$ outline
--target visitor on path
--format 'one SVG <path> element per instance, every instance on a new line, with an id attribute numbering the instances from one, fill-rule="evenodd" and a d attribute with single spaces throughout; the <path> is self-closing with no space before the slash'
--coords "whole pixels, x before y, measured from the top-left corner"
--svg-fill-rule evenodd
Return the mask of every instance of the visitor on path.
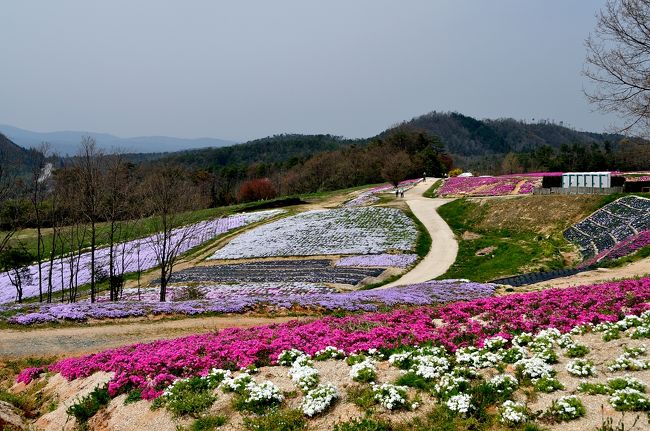
<path id="1" fill-rule="evenodd" d="M 400 192 L 401 198 L 404 198 L 404 189 L 400 189 Z"/>
<path id="2" fill-rule="evenodd" d="M 423 182 L 426 182 L 426 172 L 424 172 L 423 175 Z"/>
<path id="3" fill-rule="evenodd" d="M 395 190 L 395 194 L 397 199 L 399 196 L 399 190 L 396 186 Z"/>

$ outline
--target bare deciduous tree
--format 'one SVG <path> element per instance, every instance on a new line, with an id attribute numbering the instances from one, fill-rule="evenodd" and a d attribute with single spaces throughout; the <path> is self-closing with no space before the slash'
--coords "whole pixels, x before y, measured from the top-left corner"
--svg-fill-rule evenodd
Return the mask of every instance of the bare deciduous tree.
<path id="1" fill-rule="evenodd" d="M 603 10 L 598 13 L 595 33 L 586 40 L 587 54 L 584 73 L 595 85 L 593 89 L 585 91 L 590 101 L 602 111 L 616 114 L 625 122 L 620 131 L 636 132 L 644 136 L 649 136 L 650 116 L 650 0 L 608 0 Z"/>
<path id="2" fill-rule="evenodd" d="M 180 228 L 188 223 L 187 217 L 183 212 L 194 208 L 198 200 L 192 183 L 188 180 L 186 172 L 180 167 L 166 163 L 151 167 L 143 184 L 143 203 L 148 206 L 152 226 L 155 233 L 149 237 L 150 244 L 160 268 L 160 302 L 166 301 L 167 285 L 172 275 L 173 268 L 181 252 L 182 246 L 195 234 L 190 227 Z"/>
<path id="3" fill-rule="evenodd" d="M 44 221 L 43 218 L 43 204 L 48 193 L 51 174 L 51 164 L 48 165 L 47 158 L 49 151 L 49 144 L 43 142 L 39 148 L 33 151 L 34 157 L 29 184 L 29 198 L 32 206 L 33 216 L 33 221 L 36 227 L 37 239 L 37 249 L 36 258 L 38 266 L 39 301 L 43 302 L 43 279 L 42 262 L 45 251 L 45 245 L 42 230 Z"/>
<path id="4" fill-rule="evenodd" d="M 78 176 L 78 182 L 81 194 L 81 210 L 83 215 L 90 227 L 90 286 L 91 302 L 95 302 L 96 298 L 96 259 L 97 237 L 97 224 L 100 220 L 101 213 L 100 190 L 102 179 L 102 165 L 103 155 L 101 151 L 97 148 L 95 140 L 90 137 L 86 136 L 82 138 L 80 152 L 75 160 Z"/>

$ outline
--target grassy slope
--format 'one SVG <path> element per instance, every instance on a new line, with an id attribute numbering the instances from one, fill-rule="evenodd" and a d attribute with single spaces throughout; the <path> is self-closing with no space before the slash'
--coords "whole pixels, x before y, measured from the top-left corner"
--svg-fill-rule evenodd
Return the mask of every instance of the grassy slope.
<path id="1" fill-rule="evenodd" d="M 438 212 L 445 219 L 459 239 L 459 251 L 457 259 L 448 272 L 439 278 L 466 278 L 478 281 L 484 281 L 525 272 L 562 268 L 572 263 L 567 257 L 574 249 L 562 236 L 562 231 L 572 224 L 580 220 L 604 204 L 605 200 L 602 196 L 526 196 L 514 198 L 474 200 L 462 199 L 451 202 L 441 207 Z M 477 251 L 495 246 L 493 251 L 483 256 L 476 256 Z M 473 240 L 471 235 L 462 236 L 466 232 L 481 235 Z"/>
<path id="2" fill-rule="evenodd" d="M 443 183 L 444 182 L 440 179 L 434 182 L 432 186 L 423 193 L 423 196 L 429 198 L 435 198 L 438 189 Z"/>

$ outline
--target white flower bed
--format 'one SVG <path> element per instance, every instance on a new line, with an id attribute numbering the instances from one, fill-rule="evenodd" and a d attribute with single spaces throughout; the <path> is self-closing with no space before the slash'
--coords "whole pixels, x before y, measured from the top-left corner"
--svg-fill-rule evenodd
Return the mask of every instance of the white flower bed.
<path id="1" fill-rule="evenodd" d="M 524 377 L 532 379 L 547 378 L 553 377 L 555 373 L 553 367 L 545 362 L 541 359 L 536 357 L 525 358 L 516 362 L 515 367 L 521 374 Z"/>
<path id="2" fill-rule="evenodd" d="M 499 417 L 501 422 L 511 426 L 515 426 L 523 423 L 528 420 L 528 412 L 526 407 L 523 403 L 515 402 L 511 400 L 506 400 L 502 405 L 499 411 Z"/>
<path id="3" fill-rule="evenodd" d="M 366 359 L 361 362 L 352 365 L 349 373 L 350 377 L 355 381 L 359 381 L 366 382 L 374 380 L 376 376 L 376 368 L 375 361 L 371 359 Z"/>
<path id="4" fill-rule="evenodd" d="M 381 385 L 373 385 L 373 391 L 375 400 L 383 407 L 388 410 L 393 410 L 405 407 L 408 401 L 407 392 L 407 387 L 385 383 Z"/>
<path id="5" fill-rule="evenodd" d="M 418 232 L 414 222 L 400 210 L 388 208 L 367 207 L 309 211 L 264 225 L 240 235 L 214 254 L 210 259 L 230 259 L 264 257 L 324 255 L 340 254 L 376 254 L 392 250 L 411 251 L 414 247 Z"/>
<path id="6" fill-rule="evenodd" d="M 587 360 L 581 359 L 578 359 L 571 361 L 566 364 L 566 369 L 568 372 L 570 374 L 577 377 L 585 377 L 592 376 L 596 374 L 596 370 L 592 362 Z"/>
<path id="7" fill-rule="evenodd" d="M 307 393 L 302 402 L 301 407 L 304 414 L 310 417 L 312 417 L 325 411 L 339 398 L 339 393 L 337 387 L 329 382 L 318 386 Z"/>
<path id="8" fill-rule="evenodd" d="M 247 403 L 279 403 L 283 401 L 284 397 L 281 391 L 276 385 L 269 381 L 265 381 L 258 384 L 254 382 L 250 382 L 247 387 L 248 392 L 248 396 L 246 400 Z"/>
<path id="9" fill-rule="evenodd" d="M 471 400 L 471 396 L 467 394 L 459 394 L 451 397 L 447 400 L 446 405 L 450 410 L 456 413 L 463 415 L 467 415 L 472 408 Z"/>
<path id="10" fill-rule="evenodd" d="M 294 383 L 303 391 L 307 391 L 317 385 L 319 381 L 319 372 L 314 368 L 310 366 L 306 365 L 302 365 L 298 362 L 292 366 L 289 371 L 289 375 Z"/>

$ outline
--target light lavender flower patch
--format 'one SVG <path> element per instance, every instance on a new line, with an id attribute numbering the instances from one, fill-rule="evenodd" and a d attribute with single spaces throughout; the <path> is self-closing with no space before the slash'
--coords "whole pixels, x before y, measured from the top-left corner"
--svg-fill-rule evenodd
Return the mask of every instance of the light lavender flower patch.
<path id="1" fill-rule="evenodd" d="M 269 210 L 251 213 L 239 214 L 201 222 L 173 230 L 170 247 L 178 247 L 179 253 L 183 253 L 234 229 L 280 214 L 285 210 Z M 51 269 L 52 273 L 53 292 L 58 292 L 64 289 L 89 283 L 91 278 L 90 263 L 90 253 L 83 253 L 79 255 L 69 255 L 56 258 L 51 268 L 48 262 L 42 263 L 43 285 L 45 290 L 48 282 L 47 278 Z M 158 263 L 154 247 L 155 235 L 144 238 L 118 244 L 114 248 L 114 257 L 118 267 L 118 272 L 125 273 L 148 270 L 156 267 Z M 10 281 L 8 273 L 0 273 L 0 303 L 6 303 L 15 300 L 15 290 Z M 28 268 L 32 276 L 32 281 L 23 285 L 23 299 L 39 295 L 38 265 L 34 264 Z M 96 267 L 108 273 L 109 257 L 110 252 L 108 248 L 98 248 L 96 252 Z"/>
<path id="2" fill-rule="evenodd" d="M 240 235 L 210 257 L 210 259 L 229 259 L 267 257 L 328 255 L 345 254 L 377 254 L 392 250 L 410 251 L 414 248 L 417 237 L 417 228 L 411 219 L 398 209 L 373 207 L 331 209 L 308 211 L 267 224 Z"/>
<path id="3" fill-rule="evenodd" d="M 404 268 L 409 266 L 417 260 L 418 256 L 415 254 L 381 254 L 377 255 L 365 255 L 344 257 L 335 262 L 335 266 L 344 267 L 393 267 Z"/>
<path id="4" fill-rule="evenodd" d="M 395 189 L 392 184 L 386 184 L 372 188 L 361 193 L 355 198 L 348 201 L 342 206 L 347 207 L 355 207 L 372 204 L 380 199 L 375 195 L 382 193 L 396 190 Z M 411 179 L 403 181 L 398 184 L 398 188 L 405 190 L 405 191 L 413 187 L 423 180 L 421 179 Z"/>
<path id="5" fill-rule="evenodd" d="M 277 284 L 263 283 L 235 285 L 170 286 L 170 297 L 186 297 L 184 290 L 200 291 L 201 299 L 177 302 L 129 301 L 113 303 L 109 302 L 61 304 L 30 304 L 21 306 L 20 313 L 7 320 L 11 323 L 25 325 L 63 321 L 84 321 L 90 319 L 109 319 L 150 315 L 192 315 L 210 313 L 242 313 L 260 306 L 267 306 L 279 309 L 289 309 L 296 307 L 318 310 L 375 311 L 384 306 L 411 305 L 427 305 L 468 300 L 492 296 L 497 286 L 492 284 L 467 282 L 459 280 L 443 280 L 391 288 L 339 293 L 329 288 L 315 284 L 303 283 Z M 129 298 L 133 298 L 134 292 L 129 292 Z"/>

